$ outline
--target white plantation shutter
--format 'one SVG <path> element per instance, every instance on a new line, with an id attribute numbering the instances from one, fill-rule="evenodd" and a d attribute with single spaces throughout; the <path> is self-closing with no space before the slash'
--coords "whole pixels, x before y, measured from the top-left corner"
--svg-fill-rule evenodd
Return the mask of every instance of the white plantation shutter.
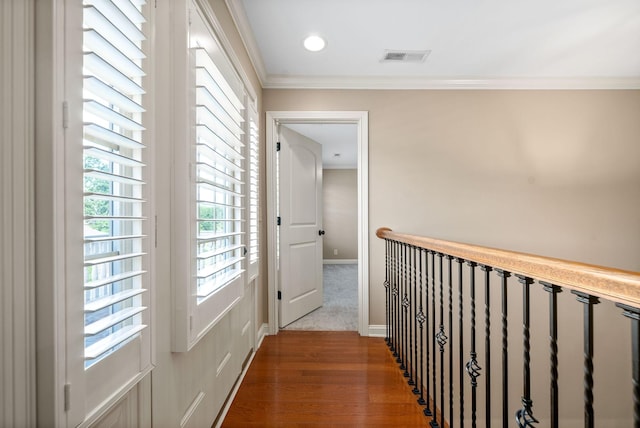
<path id="1" fill-rule="evenodd" d="M 254 108 L 250 108 L 248 118 L 248 127 L 249 131 L 248 140 L 249 149 L 248 172 L 248 194 L 249 198 L 248 205 L 248 235 L 249 270 L 252 278 L 258 273 L 257 264 L 259 257 L 259 158 L 259 138 L 258 115 Z"/>
<path id="2" fill-rule="evenodd" d="M 244 166 L 242 135 L 243 115 L 244 106 L 204 47 L 196 47 L 192 49 L 195 56 L 196 74 L 196 170 L 195 174 L 197 223 L 196 240 L 196 292 L 199 303 L 242 274 L 242 265 L 245 249 L 243 242 L 244 235 L 243 206 L 245 188 L 243 180 Z"/>
<path id="3" fill-rule="evenodd" d="M 146 257 L 144 227 L 146 207 L 144 197 L 145 155 L 143 113 L 142 101 L 145 91 L 142 86 L 144 53 L 142 47 L 145 36 L 142 30 L 145 19 L 141 11 L 144 0 L 84 0 L 83 63 L 83 104 L 84 126 L 83 131 L 84 185 L 84 345 L 85 367 L 90 367 L 114 352 L 146 328 L 147 309 L 142 302 L 146 291 L 145 284 L 148 280 L 144 267 Z"/>
<path id="4" fill-rule="evenodd" d="M 175 111 L 177 121 L 190 125 L 185 129 L 183 141 L 175 145 L 172 208 L 172 217 L 178 227 L 186 229 L 173 240 L 176 280 L 173 284 L 173 305 L 172 352 L 187 352 L 225 316 L 243 296 L 246 277 L 247 237 L 247 152 L 245 137 L 245 90 L 243 82 L 216 36 L 208 16 L 197 1 L 190 1 L 186 23 L 188 38 L 188 49 L 176 53 L 176 61 L 186 66 L 177 70 L 177 81 L 184 82 L 185 86 L 175 88 L 174 96 L 178 105 Z"/>

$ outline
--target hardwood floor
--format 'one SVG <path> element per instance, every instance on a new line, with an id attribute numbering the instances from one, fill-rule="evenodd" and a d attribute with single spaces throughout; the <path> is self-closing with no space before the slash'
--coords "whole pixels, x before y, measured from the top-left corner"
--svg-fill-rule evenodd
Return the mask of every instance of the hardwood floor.
<path id="1" fill-rule="evenodd" d="M 429 419 L 422 414 L 422 410 L 382 338 L 361 337 L 354 332 L 281 331 L 278 335 L 265 338 L 252 363 L 221 427 L 336 427 L 341 426 L 362 427 L 423 427 L 428 425 Z"/>

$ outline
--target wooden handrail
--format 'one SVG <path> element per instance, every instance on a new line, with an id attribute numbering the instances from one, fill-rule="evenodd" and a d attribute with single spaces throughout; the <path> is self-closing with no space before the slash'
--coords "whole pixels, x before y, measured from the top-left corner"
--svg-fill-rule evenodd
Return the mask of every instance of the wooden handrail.
<path id="1" fill-rule="evenodd" d="M 430 238 L 415 235 L 393 232 L 390 228 L 378 228 L 376 234 L 378 238 L 391 240 L 430 250 L 506 271 L 582 292 L 618 303 L 640 308 L 640 272 L 628 271 L 517 252 Z"/>

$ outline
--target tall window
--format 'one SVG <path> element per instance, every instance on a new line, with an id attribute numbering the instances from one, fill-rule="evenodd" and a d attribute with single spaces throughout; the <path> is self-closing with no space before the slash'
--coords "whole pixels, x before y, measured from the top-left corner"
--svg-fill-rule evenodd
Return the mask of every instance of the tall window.
<path id="1" fill-rule="evenodd" d="M 241 101 L 226 81 L 205 48 L 197 46 L 193 48 L 196 66 L 196 208 L 197 212 L 196 251 L 196 274 L 198 303 L 211 296 L 217 290 L 242 274 L 242 263 L 244 256 L 243 200 L 245 193 L 243 178 L 244 166 L 242 135 L 243 111 L 244 107 Z"/>
<path id="2" fill-rule="evenodd" d="M 258 115 L 253 105 L 248 111 L 248 128 L 249 132 L 248 139 L 248 157 L 249 155 L 248 170 L 249 197 L 248 204 L 248 221 L 249 273 L 251 278 L 258 274 L 259 244 L 259 136 Z"/>
<path id="3" fill-rule="evenodd" d="M 185 232 L 173 240 L 176 277 L 180 279 L 174 282 L 173 317 L 174 321 L 172 349 L 177 352 L 185 352 L 192 348 L 243 296 L 245 279 L 245 259 L 247 255 L 247 213 L 248 187 L 246 183 L 248 165 L 245 132 L 245 89 L 242 81 L 218 40 L 206 15 L 196 1 L 191 1 L 189 9 L 188 34 L 189 49 L 184 60 L 184 81 L 189 86 L 177 89 L 176 97 L 185 101 L 182 118 L 191 125 L 185 133 L 185 141 L 176 147 L 174 159 L 176 173 L 174 179 L 173 219 L 178 227 L 185 227 Z"/>
<path id="4" fill-rule="evenodd" d="M 143 267 L 145 207 L 144 195 L 145 155 L 143 113 L 142 101 L 145 92 L 142 80 L 145 75 L 143 64 L 145 57 L 142 47 L 145 36 L 142 30 L 145 19 L 141 11 L 144 0 L 84 0 L 83 70 L 84 126 L 83 132 L 84 186 L 84 345 L 85 368 L 89 368 L 114 352 L 145 329 L 143 314 L 147 309 L 142 303 L 145 290 L 146 273 Z"/>

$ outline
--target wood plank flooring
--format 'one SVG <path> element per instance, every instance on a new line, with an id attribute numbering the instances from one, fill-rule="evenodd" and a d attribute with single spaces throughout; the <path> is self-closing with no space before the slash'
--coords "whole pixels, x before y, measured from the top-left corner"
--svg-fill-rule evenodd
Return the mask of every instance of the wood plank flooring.
<path id="1" fill-rule="evenodd" d="M 278 335 L 265 338 L 252 363 L 223 422 L 222 427 L 337 427 L 341 426 L 362 427 L 425 427 L 430 420 L 422 414 L 422 410 L 382 338 L 360 337 L 356 332 L 281 331 Z"/>

